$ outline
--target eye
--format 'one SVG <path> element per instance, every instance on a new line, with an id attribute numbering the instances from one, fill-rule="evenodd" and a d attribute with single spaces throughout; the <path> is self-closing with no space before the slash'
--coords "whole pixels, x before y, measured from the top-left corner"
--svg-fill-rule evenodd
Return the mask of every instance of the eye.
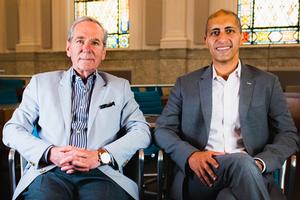
<path id="1" fill-rule="evenodd" d="M 226 29 L 225 32 L 228 33 L 234 33 L 235 32 L 234 29 Z"/>
<path id="2" fill-rule="evenodd" d="M 92 41 L 92 45 L 96 46 L 100 46 L 102 44 L 98 41 Z"/>
<path id="3" fill-rule="evenodd" d="M 78 39 L 77 41 L 76 39 L 76 44 L 80 44 L 80 45 L 84 44 L 84 41 L 82 39 Z"/>
<path id="4" fill-rule="evenodd" d="M 218 30 L 214 30 L 210 32 L 210 36 L 218 36 L 220 33 L 220 31 Z"/>

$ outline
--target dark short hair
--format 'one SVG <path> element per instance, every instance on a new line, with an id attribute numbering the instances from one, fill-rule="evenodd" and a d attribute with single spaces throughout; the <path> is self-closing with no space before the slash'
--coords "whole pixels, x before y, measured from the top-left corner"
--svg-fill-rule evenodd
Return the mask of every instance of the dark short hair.
<path id="1" fill-rule="evenodd" d="M 217 11 L 209 16 L 206 22 L 205 33 L 205 35 L 207 35 L 208 27 L 208 22 L 212 19 L 216 17 L 217 17 L 222 14 L 229 15 L 233 16 L 235 19 L 241 33 L 242 33 L 242 28 L 240 20 L 237 14 L 233 12 L 228 10 L 221 9 Z"/>
<path id="2" fill-rule="evenodd" d="M 103 39 L 103 45 L 106 46 L 107 40 L 107 32 L 99 21 L 91 17 L 87 16 L 82 16 L 84 17 L 81 17 L 75 20 L 72 24 L 68 32 L 67 39 L 70 42 L 73 38 L 74 34 L 74 30 L 77 24 L 81 23 L 82 22 L 89 21 L 87 22 L 92 22 L 98 24 L 101 29 L 102 29 L 104 34 Z"/>

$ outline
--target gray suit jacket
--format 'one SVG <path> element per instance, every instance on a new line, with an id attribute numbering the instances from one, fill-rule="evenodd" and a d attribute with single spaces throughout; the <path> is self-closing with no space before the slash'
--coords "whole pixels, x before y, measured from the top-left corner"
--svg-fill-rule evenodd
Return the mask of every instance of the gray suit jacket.
<path id="1" fill-rule="evenodd" d="M 17 187 L 13 198 L 15 199 L 37 176 L 55 167 L 54 165 L 42 166 L 40 161 L 45 151 L 50 145 L 61 146 L 65 146 L 69 144 L 71 125 L 71 68 L 67 71 L 60 71 L 45 73 L 33 76 L 29 84 L 24 91 L 22 103 L 16 110 L 11 118 L 6 124 L 3 130 L 3 142 L 8 146 L 17 150 L 29 163 L 27 170 L 21 179 Z M 131 180 L 122 174 L 122 167 L 132 156 L 139 148 L 146 148 L 149 144 L 151 139 L 148 124 L 146 123 L 142 113 L 139 109 L 129 85 L 128 81 L 108 74 L 103 72 L 97 72 L 95 82 L 90 104 L 87 135 L 88 139 L 87 149 L 94 150 L 103 147 L 111 153 L 119 166 L 120 171 L 115 170 L 108 166 L 102 166 L 98 168 L 111 178 L 128 192 L 133 198 L 138 199 L 138 194 L 137 185 Z M 39 138 L 34 137 L 31 133 L 36 122 L 41 128 L 39 132 Z M 117 132 L 122 128 L 126 128 L 127 134 L 119 138 Z M 99 106 L 111 102 L 115 102 L 114 106 L 101 109 Z"/>
<path id="2" fill-rule="evenodd" d="M 270 172 L 280 168 L 286 158 L 298 150 L 298 143 L 299 141 L 294 123 L 288 110 L 286 101 L 277 77 L 268 73 L 247 65 L 242 65 L 241 72 L 239 113 L 241 126 L 241 132 L 245 147 L 249 155 L 260 158 L 266 163 L 266 172 Z M 175 86 L 171 92 L 168 102 L 161 116 L 158 120 L 154 136 L 155 142 L 169 154 L 171 158 L 176 164 L 174 171 L 174 179 L 171 192 L 174 198 L 180 199 L 182 195 L 182 184 L 187 171 L 187 158 L 195 151 L 204 150 L 207 144 L 210 127 L 212 110 L 212 67 L 208 66 L 177 79 Z"/>

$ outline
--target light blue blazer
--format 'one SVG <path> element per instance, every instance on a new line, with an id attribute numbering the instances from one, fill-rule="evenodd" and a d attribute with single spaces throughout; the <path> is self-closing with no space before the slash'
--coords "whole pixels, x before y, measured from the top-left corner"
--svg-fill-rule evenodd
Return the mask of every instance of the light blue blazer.
<path id="1" fill-rule="evenodd" d="M 50 72 L 34 75 L 24 92 L 22 101 L 20 105 L 15 111 L 12 117 L 5 125 L 3 131 L 3 140 L 4 144 L 17 150 L 29 163 L 24 174 L 19 182 L 13 197 L 14 200 L 38 175 L 45 173 L 55 167 L 54 165 L 42 166 L 40 161 L 45 151 L 50 145 L 61 146 L 66 146 L 69 144 L 71 125 L 71 96 L 72 92 L 71 83 L 71 68 L 67 71 L 60 71 Z M 121 169 L 138 149 L 145 148 L 150 144 L 151 138 L 148 124 L 146 123 L 142 113 L 139 108 L 130 89 L 128 81 L 103 72 L 97 72 L 93 91 L 90 104 L 87 135 L 88 139 L 87 149 L 91 150 L 95 150 L 103 147 L 111 153 L 119 166 L 120 170 L 115 170 L 108 166 L 102 166 L 98 168 L 112 179 L 129 193 L 134 199 L 138 199 L 138 189 L 136 183 L 122 174 Z M 41 128 L 39 131 L 39 138 L 34 137 L 31 133 L 36 122 Z M 127 129 L 127 134 L 119 138 L 117 132 L 122 128 Z M 100 105 L 111 103 L 114 102 L 113 106 L 100 109 Z"/>

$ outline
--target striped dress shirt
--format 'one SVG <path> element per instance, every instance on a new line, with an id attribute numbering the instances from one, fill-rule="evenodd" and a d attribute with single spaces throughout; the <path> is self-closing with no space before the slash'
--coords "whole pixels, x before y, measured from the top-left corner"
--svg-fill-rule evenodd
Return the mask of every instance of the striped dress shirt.
<path id="1" fill-rule="evenodd" d="M 80 76 L 79 77 L 73 69 L 72 76 L 72 104 L 71 111 L 72 117 L 71 128 L 71 132 L 69 144 L 72 146 L 83 148 L 87 148 L 87 130 L 89 113 L 89 109 L 90 101 L 95 80 L 96 76 L 95 73 L 91 74 L 88 78 L 86 83 L 84 83 Z"/>

